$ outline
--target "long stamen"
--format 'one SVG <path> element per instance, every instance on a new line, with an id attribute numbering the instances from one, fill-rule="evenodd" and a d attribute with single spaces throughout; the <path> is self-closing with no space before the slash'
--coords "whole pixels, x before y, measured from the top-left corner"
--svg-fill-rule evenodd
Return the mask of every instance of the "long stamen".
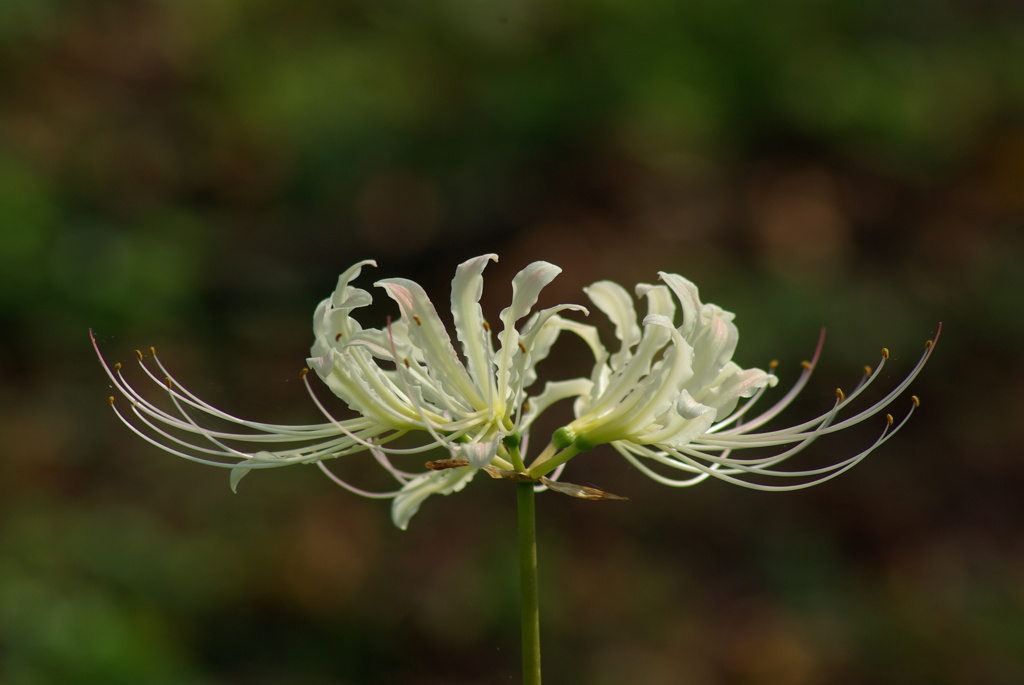
<path id="1" fill-rule="evenodd" d="M 910 408 L 897 425 L 891 415 L 886 415 L 886 423 L 881 432 L 867 448 L 848 458 L 824 467 L 794 471 L 781 471 L 770 468 L 788 459 L 805 448 L 810 440 L 780 454 L 760 459 L 735 459 L 712 455 L 689 448 L 657 450 L 625 442 L 614 444 L 618 451 L 646 475 L 661 483 L 675 487 L 684 487 L 693 485 L 708 477 L 714 477 L 744 487 L 761 490 L 792 490 L 806 488 L 831 479 L 850 469 L 887 441 L 906 424 L 920 403 L 915 395 Z M 793 485 L 774 485 L 747 481 L 734 477 L 743 474 L 776 478 L 820 476 L 809 481 Z M 698 474 L 692 478 L 681 480 L 671 479 L 658 473 L 642 462 L 643 458 L 651 459 L 670 468 Z M 829 433 L 828 426 L 821 426 L 819 434 Z"/>
<path id="2" fill-rule="evenodd" d="M 243 461 L 246 468 L 270 468 L 291 463 L 306 463 L 362 451 L 371 439 L 377 447 L 401 434 L 383 435 L 387 429 L 366 419 L 354 419 L 340 435 L 336 423 L 290 426 L 260 423 L 241 419 L 213 407 L 175 381 L 150 347 L 150 352 L 163 379 L 159 378 L 145 363 L 146 355 L 136 352 L 145 376 L 167 395 L 178 414 L 171 414 L 153 404 L 123 377 L 121 364 L 110 367 L 100 353 L 94 335 L 92 341 L 100 362 L 116 390 L 128 400 L 135 418 L 150 434 L 138 426 L 121 411 L 112 396 L 110 404 L 118 419 L 134 433 L 156 447 L 190 461 L 223 468 L 235 468 Z M 243 433 L 210 429 L 199 424 L 189 409 L 211 418 L 239 426 L 255 432 Z M 295 444 L 290 448 L 250 451 L 236 448 L 232 443 L 280 445 Z M 404 483 L 400 472 L 391 469 L 397 480 Z M 190 435 L 203 442 L 185 437 Z"/>
<path id="3" fill-rule="evenodd" d="M 371 454 L 379 464 L 395 478 L 399 482 L 404 484 L 421 474 L 413 473 L 399 469 L 393 465 L 384 452 L 376 448 L 370 450 Z"/>
<path id="4" fill-rule="evenodd" d="M 808 430 L 817 430 L 828 413 L 788 428 L 752 434 L 751 429 L 763 424 L 759 419 L 720 433 L 709 433 L 698 440 L 701 444 L 724 446 L 744 446 L 786 444 L 799 441 Z M 935 338 L 927 342 L 925 351 L 909 374 L 882 398 L 853 416 L 834 423 L 826 429 L 825 433 L 834 433 L 858 424 L 882 411 L 904 392 L 921 371 L 929 359 L 942 328 L 940 324 Z M 883 354 L 878 366 L 872 373 L 865 373 L 855 390 L 840 403 L 846 407 L 860 395 L 878 378 L 888 356 L 888 350 L 883 350 Z"/>
<path id="5" fill-rule="evenodd" d="M 748 432 L 762 426 L 783 411 L 800 393 L 806 385 L 821 355 L 825 339 L 825 330 L 821 329 L 819 340 L 811 360 L 802 363 L 803 370 L 797 381 L 787 393 L 777 403 L 760 415 L 745 423 L 743 432 Z"/>
<path id="6" fill-rule="evenodd" d="M 316 464 L 324 474 L 332 481 L 343 488 L 358 495 L 372 499 L 392 499 L 401 493 L 401 489 L 389 492 L 380 493 L 364 490 L 356 487 L 346 482 L 335 474 L 321 461 Z"/>

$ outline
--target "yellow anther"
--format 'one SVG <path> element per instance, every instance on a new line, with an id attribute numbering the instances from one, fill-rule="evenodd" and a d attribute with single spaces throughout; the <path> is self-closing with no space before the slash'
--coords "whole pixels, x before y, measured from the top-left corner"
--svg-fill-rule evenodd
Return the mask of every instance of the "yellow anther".
<path id="1" fill-rule="evenodd" d="M 881 354 L 884 359 L 888 359 L 890 355 L 888 348 L 883 347 L 881 351 Z"/>
<path id="2" fill-rule="evenodd" d="M 811 363 L 811 362 L 805 360 L 800 363 L 801 367 L 807 370 L 811 370 L 813 367 Z"/>
<path id="3" fill-rule="evenodd" d="M 403 361 L 406 368 L 409 369 L 411 366 L 409 361 L 406 357 Z"/>
<path id="4" fill-rule="evenodd" d="M 309 373 L 310 369 L 308 368 L 303 368 L 300 372 L 300 379 L 305 379 L 306 375 Z"/>
<path id="5" fill-rule="evenodd" d="M 777 360 L 772 360 L 769 364 L 769 369 L 770 371 L 774 371 L 780 364 L 781 363 Z"/>
<path id="6" fill-rule="evenodd" d="M 343 333 L 340 332 L 336 334 L 335 339 L 336 342 L 340 341 L 343 336 Z"/>
<path id="7" fill-rule="evenodd" d="M 865 376 L 870 377 L 873 372 L 873 371 L 872 367 L 865 365 L 863 368 Z"/>
<path id="8" fill-rule="evenodd" d="M 835 393 L 837 399 L 841 402 L 845 400 L 845 395 L 841 388 L 836 388 Z"/>
<path id="9" fill-rule="evenodd" d="M 422 324 L 421 318 L 416 315 L 412 315 L 414 316 L 412 317 L 416 324 L 421 326 Z"/>
<path id="10" fill-rule="evenodd" d="M 530 410 L 531 406 L 528 400 L 523 402 L 522 406 L 522 410 L 527 412 Z"/>
<path id="11" fill-rule="evenodd" d="M 522 342 L 518 342 L 518 346 L 520 350 L 523 354 L 527 354 L 527 349 L 523 343 Z"/>
<path id="12" fill-rule="evenodd" d="M 172 380 L 169 376 L 165 376 L 164 381 L 167 386 L 169 389 L 173 389 L 173 384 Z"/>
<path id="13" fill-rule="evenodd" d="M 143 352 L 142 354 L 141 350 L 136 349 L 135 352 L 139 360 L 142 361 L 144 357 Z"/>
<path id="14" fill-rule="evenodd" d="M 110 396 L 109 398 L 108 396 L 108 406 L 113 406 L 115 401 L 115 397 L 114 396 Z"/>
<path id="15" fill-rule="evenodd" d="M 484 322 L 483 320 L 483 327 L 486 332 L 490 332 L 491 328 L 489 323 L 485 320 Z"/>
<path id="16" fill-rule="evenodd" d="M 116 364 L 115 362 L 113 369 L 115 373 L 121 372 L 120 371 L 123 365 L 119 362 L 117 362 Z"/>
<path id="17" fill-rule="evenodd" d="M 149 349 L 152 356 L 156 356 L 156 352 L 155 347 L 151 346 Z"/>
<path id="18" fill-rule="evenodd" d="M 890 414 L 886 414 L 886 418 L 888 425 L 888 426 L 892 426 L 894 423 L 894 419 L 892 415 Z"/>
<path id="19" fill-rule="evenodd" d="M 911 397 L 911 398 L 915 408 L 916 408 L 920 406 L 920 399 L 915 395 Z"/>
<path id="20" fill-rule="evenodd" d="M 931 348 L 933 344 L 933 340 L 927 340 L 925 344 L 925 348 L 926 350 Z"/>

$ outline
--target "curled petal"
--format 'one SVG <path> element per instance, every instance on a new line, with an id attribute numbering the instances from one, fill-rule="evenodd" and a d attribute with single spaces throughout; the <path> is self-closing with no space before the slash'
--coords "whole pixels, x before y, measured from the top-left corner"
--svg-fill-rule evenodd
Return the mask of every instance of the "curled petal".
<path id="1" fill-rule="evenodd" d="M 490 352 L 490 334 L 479 303 L 483 290 L 483 271 L 490 261 L 498 261 L 498 255 L 488 254 L 466 261 L 458 267 L 452 283 L 451 307 L 457 336 L 461 342 L 471 376 L 478 387 L 489 397 L 493 394 L 494 374 L 492 356 Z"/>
<path id="2" fill-rule="evenodd" d="M 610 364 L 617 368 L 622 366 L 628 360 L 632 350 L 640 340 L 642 333 L 641 328 L 637 323 L 637 318 L 632 299 L 627 291 L 616 283 L 609 281 L 600 281 L 583 290 L 594 303 L 615 325 L 615 334 L 620 343 L 620 349 L 610 360 Z"/>
<path id="3" fill-rule="evenodd" d="M 473 478 L 480 469 L 470 466 L 428 472 L 409 481 L 395 498 L 392 507 L 392 521 L 399 529 L 406 530 L 410 520 L 429 496 L 437 494 L 446 495 L 461 491 Z"/>
<path id="4" fill-rule="evenodd" d="M 498 335 L 501 348 L 497 364 L 496 376 L 499 399 L 507 398 L 510 386 L 518 379 L 512 378 L 513 370 L 512 358 L 521 352 L 520 346 L 520 335 L 514 324 L 527 315 L 536 303 L 542 289 L 547 285 L 561 272 L 561 268 L 547 262 L 539 261 L 529 265 L 518 273 L 513 280 L 513 296 L 511 304 L 500 313 L 503 329 Z"/>
<path id="5" fill-rule="evenodd" d="M 423 357 L 431 374 L 450 394 L 465 397 L 477 408 L 482 408 L 485 403 L 484 397 L 476 386 L 455 352 L 449 336 L 434 307 L 420 285 L 407 279 L 396 278 L 379 281 L 377 285 L 385 289 L 389 296 L 398 303 L 409 332 L 410 341 L 422 351 Z"/>

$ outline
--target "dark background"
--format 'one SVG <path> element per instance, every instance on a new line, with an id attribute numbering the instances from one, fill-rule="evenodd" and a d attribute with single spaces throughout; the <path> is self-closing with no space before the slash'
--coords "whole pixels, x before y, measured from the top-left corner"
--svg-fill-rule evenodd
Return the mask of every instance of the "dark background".
<path id="1" fill-rule="evenodd" d="M 0 676 L 2 684 L 504 684 L 519 679 L 514 497 L 507 483 L 482 479 L 457 496 L 430 500 L 405 533 L 391 527 L 387 504 L 356 498 L 304 467 L 252 474 L 232 496 L 225 473 L 175 460 L 127 433 L 105 406 L 109 388 L 87 340 L 91 326 L 110 360 L 133 361 L 133 349 L 156 345 L 177 376 L 214 404 L 240 415 L 276 422 L 319 420 L 297 377 L 311 341 L 310 315 L 347 265 L 370 256 L 381 263 L 363 282 L 394 275 L 416 278 L 443 304 L 455 264 L 486 251 L 501 253 L 488 272 L 484 306 L 493 315 L 508 302 L 510 277 L 531 260 L 547 259 L 565 268 L 542 303 L 584 302 L 580 288 L 595 280 L 652 281 L 660 269 L 681 273 L 700 284 L 704 298 L 737 312 L 744 366 L 780 359 L 783 382 L 792 381 L 824 326 L 829 332 L 823 360 L 789 423 L 830 405 L 834 386 L 850 387 L 884 344 L 894 352 L 882 382 L 897 383 L 943 320 L 942 342 L 914 390 L 924 403 L 907 428 L 857 469 L 826 485 L 792 494 L 762 494 L 715 482 L 675 491 L 643 478 L 607 447 L 574 460 L 566 478 L 630 496 L 628 503 L 590 503 L 546 493 L 539 502 L 545 668 L 550 683 L 687 685 L 1010 684 L 1024 682 L 1024 453 L 1021 346 L 1024 341 L 1024 12 L 1015 1 L 605 0 L 388 1 L 4 0 L 0 8 Z M 869 432 L 831 442 L 818 459 L 839 459 L 872 438 Z M 576 368 L 568 356 L 541 368 L 542 378 Z M 366 313 L 376 327 L 391 310 L 383 306 Z"/>

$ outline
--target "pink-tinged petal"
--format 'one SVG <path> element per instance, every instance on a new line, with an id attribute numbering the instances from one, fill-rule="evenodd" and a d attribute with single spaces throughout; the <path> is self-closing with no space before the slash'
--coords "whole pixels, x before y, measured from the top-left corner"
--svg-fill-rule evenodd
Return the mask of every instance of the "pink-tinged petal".
<path id="1" fill-rule="evenodd" d="M 456 452 L 460 457 L 469 461 L 471 467 L 479 469 L 490 464 L 497 454 L 499 440 L 496 439 L 488 442 L 478 443 L 461 443 L 455 446 Z"/>
<path id="2" fill-rule="evenodd" d="M 455 351 L 450 338 L 432 303 L 420 285 L 408 279 L 395 278 L 379 281 L 376 285 L 385 289 L 389 296 L 398 303 L 409 332 L 410 341 L 422 351 L 423 358 L 431 374 L 449 394 L 463 398 L 466 403 L 478 409 L 485 408 L 485 399 L 474 383 Z"/>
<path id="3" fill-rule="evenodd" d="M 760 369 L 742 369 L 731 362 L 726 367 L 729 371 L 725 378 L 708 389 L 701 397 L 701 402 L 716 409 L 716 418 L 721 421 L 730 415 L 736 407 L 740 398 L 749 398 L 760 389 L 768 386 L 774 377 Z"/>
<path id="4" fill-rule="evenodd" d="M 738 332 L 736 326 L 719 315 L 709 306 L 704 310 L 711 315 L 706 317 L 704 327 L 696 337 L 690 339 L 694 349 L 695 363 L 694 376 L 690 383 L 690 390 L 697 391 L 714 382 L 726 364 L 731 360 L 738 342 Z"/>
<path id="5" fill-rule="evenodd" d="M 488 254 L 467 261 L 459 265 L 452 283 L 451 306 L 456 334 L 462 345 L 470 375 L 483 395 L 489 398 L 493 395 L 495 378 L 493 361 L 491 353 L 490 331 L 486 323 L 479 303 L 483 290 L 483 279 L 482 274 L 489 261 L 498 262 L 498 255 Z"/>

